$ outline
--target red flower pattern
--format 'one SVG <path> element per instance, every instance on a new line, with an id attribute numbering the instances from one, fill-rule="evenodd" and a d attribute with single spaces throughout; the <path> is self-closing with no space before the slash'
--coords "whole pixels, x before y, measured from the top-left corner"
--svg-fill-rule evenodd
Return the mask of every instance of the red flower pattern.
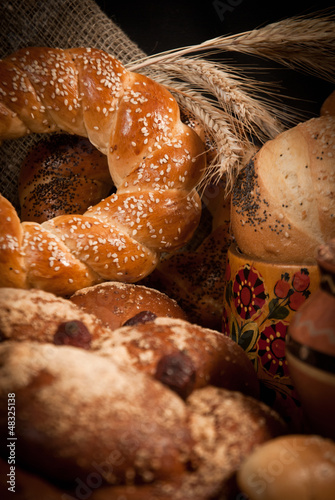
<path id="1" fill-rule="evenodd" d="M 280 321 L 269 326 L 268 326 L 261 332 L 258 341 L 258 355 L 263 366 L 271 375 L 281 377 L 289 375 L 288 372 L 287 362 L 285 358 L 285 338 L 288 325 Z"/>
<path id="2" fill-rule="evenodd" d="M 243 319 L 250 319 L 262 308 L 265 303 L 266 296 L 264 282 L 257 272 L 250 266 L 246 265 L 236 274 L 233 286 L 233 297 L 235 306 L 239 316 Z"/>

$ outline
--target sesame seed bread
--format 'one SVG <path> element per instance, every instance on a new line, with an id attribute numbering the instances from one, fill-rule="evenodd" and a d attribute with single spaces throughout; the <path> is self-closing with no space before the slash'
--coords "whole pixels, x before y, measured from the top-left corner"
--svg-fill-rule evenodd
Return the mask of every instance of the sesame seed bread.
<path id="1" fill-rule="evenodd" d="M 0 268 L 0 286 L 39 288 L 61 295 L 69 295 L 81 288 L 108 280 L 135 282 L 149 274 L 156 266 L 161 252 L 172 252 L 181 247 L 191 238 L 200 220 L 201 204 L 196 188 L 204 174 L 206 159 L 204 144 L 194 130 L 181 122 L 178 104 L 167 89 L 144 76 L 127 71 L 117 59 L 101 50 L 85 48 L 63 50 L 34 47 L 20 50 L 0 62 L 0 139 L 12 139 L 30 133 L 47 133 L 60 131 L 87 137 L 96 148 L 107 156 L 110 173 L 117 192 L 80 215 L 64 215 L 53 218 L 39 225 L 28 221 L 18 225 L 15 209 L 0 196 L 0 218 L 8 220 L 8 225 L 1 229 Z"/>
<path id="2" fill-rule="evenodd" d="M 316 264 L 317 248 L 335 236 L 335 118 L 331 116 L 324 116 L 303 122 L 279 135 L 274 139 L 264 144 L 251 161 L 242 171 L 236 183 L 232 199 L 231 220 L 232 230 L 240 251 L 253 258 L 273 262 Z"/>

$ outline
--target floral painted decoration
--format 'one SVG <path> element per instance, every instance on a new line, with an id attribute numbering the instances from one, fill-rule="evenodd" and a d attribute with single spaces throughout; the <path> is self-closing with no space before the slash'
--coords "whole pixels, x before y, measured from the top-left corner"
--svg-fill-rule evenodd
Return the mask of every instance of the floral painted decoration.
<path id="1" fill-rule="evenodd" d="M 278 399 L 292 412 L 293 406 L 299 406 L 299 402 L 290 378 L 285 353 L 285 340 L 289 324 L 293 314 L 304 303 L 311 293 L 310 288 L 311 281 L 308 269 L 295 267 L 293 273 L 285 272 L 269 277 L 262 274 L 263 267 L 241 260 L 236 262 L 232 261 L 228 257 L 226 266 L 224 308 L 222 330 L 243 348 L 253 363 L 264 391 L 271 403 Z"/>

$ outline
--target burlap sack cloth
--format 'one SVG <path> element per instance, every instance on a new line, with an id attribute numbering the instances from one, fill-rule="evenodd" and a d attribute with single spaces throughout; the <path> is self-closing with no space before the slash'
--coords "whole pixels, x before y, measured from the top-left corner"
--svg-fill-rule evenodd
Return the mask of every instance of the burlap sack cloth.
<path id="1" fill-rule="evenodd" d="M 10 54 L 19 48 L 30 46 L 43 46 L 67 48 L 83 46 L 100 48 L 114 54 L 124 65 L 145 55 L 136 44 L 132 42 L 122 30 L 105 15 L 93 0 L 29 0 L 4 0 L 0 7 L 0 59 Z M 17 191 L 17 179 L 20 166 L 28 148 L 32 146 L 40 137 L 33 135 L 20 139 L 2 142 L 0 153 L 0 192 L 18 208 Z"/>

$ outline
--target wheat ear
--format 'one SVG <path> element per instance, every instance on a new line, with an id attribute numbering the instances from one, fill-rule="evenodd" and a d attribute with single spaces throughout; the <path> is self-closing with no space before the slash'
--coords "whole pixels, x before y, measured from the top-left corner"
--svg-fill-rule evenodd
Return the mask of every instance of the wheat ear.
<path id="1" fill-rule="evenodd" d="M 255 149 L 248 135 L 236 118 L 227 113 L 224 113 L 211 104 L 210 100 L 205 100 L 201 93 L 190 89 L 185 92 L 185 86 L 182 84 L 180 90 L 176 84 L 174 87 L 170 89 L 177 101 L 183 109 L 187 109 L 196 119 L 203 128 L 212 146 L 211 155 L 213 158 L 207 169 L 206 173 L 202 181 L 202 186 L 197 186 L 205 188 L 208 184 L 217 182 L 224 177 L 225 180 L 227 194 L 231 189 L 235 179 L 241 168 Z"/>
<path id="2" fill-rule="evenodd" d="M 172 50 L 144 58 L 131 64 L 132 70 L 137 71 L 143 67 L 164 61 L 171 61 L 187 54 L 209 51 L 216 51 L 220 52 L 231 51 L 252 55 L 274 61 L 288 67 L 312 74 L 331 82 L 335 82 L 335 12 L 333 8 L 325 11 L 304 16 L 293 17 L 269 24 L 264 27 L 228 36 L 221 36 L 196 45 Z"/>
<path id="3" fill-rule="evenodd" d="M 177 63 L 164 64 L 164 70 L 173 75 L 194 86 L 202 92 L 207 92 L 215 98 L 216 102 L 216 107 L 237 118 L 242 126 L 242 124 L 250 134 L 258 138 L 261 142 L 274 137 L 282 131 L 283 127 L 282 123 L 289 120 L 288 114 L 279 108 L 263 99 L 253 97 L 253 93 L 261 90 L 261 86 L 260 82 L 255 82 L 250 79 L 247 81 L 240 75 L 232 75 L 231 71 L 226 71 L 227 67 L 206 60 L 190 58 L 180 58 Z"/>

